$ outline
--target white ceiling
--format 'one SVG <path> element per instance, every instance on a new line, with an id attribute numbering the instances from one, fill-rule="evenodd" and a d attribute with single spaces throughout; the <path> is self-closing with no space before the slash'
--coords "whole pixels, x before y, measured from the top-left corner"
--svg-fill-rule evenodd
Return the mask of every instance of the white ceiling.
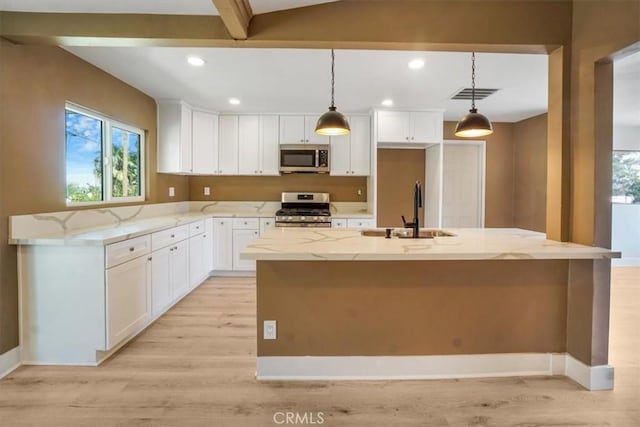
<path id="1" fill-rule="evenodd" d="M 613 117 L 614 121 L 617 125 L 630 126 L 640 126 L 640 51 L 614 62 L 614 113 Z"/>
<path id="2" fill-rule="evenodd" d="M 138 13 L 161 14 L 201 15 L 218 15 L 218 12 L 214 6 L 212 0 L 0 0 L 0 10 L 34 12 L 81 13 Z M 254 14 L 258 14 L 287 9 L 296 8 L 317 4 L 331 2 L 336 0 L 249 0 Z"/>
<path id="3" fill-rule="evenodd" d="M 292 49 L 185 48 L 67 47 L 69 51 L 157 99 L 181 99 L 193 105 L 221 112 L 297 112 L 322 113 L 330 104 L 330 50 Z M 449 98 L 460 89 L 470 86 L 470 53 L 393 51 L 336 50 L 336 104 L 339 111 L 350 113 L 366 112 L 386 98 L 393 98 L 395 108 L 444 108 L 446 120 L 457 120 L 470 109 L 470 101 L 454 101 Z M 478 53 L 476 57 L 476 87 L 497 88 L 501 90 L 476 104 L 480 111 L 494 121 L 512 123 L 547 111 L 547 56 L 541 55 Z M 205 59 L 206 65 L 198 68 L 187 65 L 187 55 L 198 55 Z M 406 65 L 414 58 L 424 58 L 425 68 L 411 71 Z M 241 104 L 234 107 L 227 102 L 230 97 L 240 98 Z"/>

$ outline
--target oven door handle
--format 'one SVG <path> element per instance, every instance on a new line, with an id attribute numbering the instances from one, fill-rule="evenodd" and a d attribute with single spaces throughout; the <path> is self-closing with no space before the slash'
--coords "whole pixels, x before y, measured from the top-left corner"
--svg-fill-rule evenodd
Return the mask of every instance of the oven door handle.
<path id="1" fill-rule="evenodd" d="M 318 168 L 319 166 L 319 160 L 320 150 L 316 149 L 315 152 L 315 167 Z"/>

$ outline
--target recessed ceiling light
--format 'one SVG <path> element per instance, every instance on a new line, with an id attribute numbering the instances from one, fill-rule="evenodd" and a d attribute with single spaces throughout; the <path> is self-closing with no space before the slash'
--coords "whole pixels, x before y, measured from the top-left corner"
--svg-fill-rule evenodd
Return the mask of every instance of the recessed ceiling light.
<path id="1" fill-rule="evenodd" d="M 386 106 L 392 106 L 393 104 L 393 100 L 391 99 L 384 99 L 381 103 L 381 105 Z"/>
<path id="2" fill-rule="evenodd" d="M 410 69 L 419 69 L 423 68 L 425 63 L 424 60 L 417 58 L 418 59 L 414 59 L 409 62 L 408 65 Z"/>
<path id="3" fill-rule="evenodd" d="M 195 56 L 189 56 L 188 58 L 187 56 L 187 61 L 190 65 L 195 66 L 201 66 L 205 64 L 205 62 L 202 58 Z"/>
<path id="4" fill-rule="evenodd" d="M 230 98 L 228 102 L 233 105 L 238 105 L 240 104 L 240 100 L 237 98 Z"/>

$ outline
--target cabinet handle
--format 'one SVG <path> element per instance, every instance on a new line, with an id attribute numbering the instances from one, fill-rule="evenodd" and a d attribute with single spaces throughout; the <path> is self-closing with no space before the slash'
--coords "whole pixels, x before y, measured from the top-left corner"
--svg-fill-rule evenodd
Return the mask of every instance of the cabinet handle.
<path id="1" fill-rule="evenodd" d="M 208 236 L 205 234 L 203 234 L 203 238 L 206 238 Z"/>
<path id="2" fill-rule="evenodd" d="M 409 138 L 409 137 L 405 137 L 405 138 L 408 142 Z"/>
<path id="3" fill-rule="evenodd" d="M 173 234 L 171 234 L 171 238 L 175 238 L 175 235 Z"/>
<path id="4" fill-rule="evenodd" d="M 170 251 L 173 251 L 173 248 L 170 248 Z"/>
<path id="5" fill-rule="evenodd" d="M 256 170 L 254 170 L 254 174 L 257 174 L 259 172 Z"/>
<path id="6" fill-rule="evenodd" d="M 264 172 L 261 170 L 260 173 L 261 174 Z"/>
<path id="7" fill-rule="evenodd" d="M 411 140 L 414 140 L 414 137 L 411 137 Z"/>
<path id="8" fill-rule="evenodd" d="M 152 257 L 150 257 L 149 256 L 148 261 L 152 261 Z"/>
<path id="9" fill-rule="evenodd" d="M 131 252 L 132 252 L 136 249 L 134 247 L 130 247 L 129 250 Z"/>

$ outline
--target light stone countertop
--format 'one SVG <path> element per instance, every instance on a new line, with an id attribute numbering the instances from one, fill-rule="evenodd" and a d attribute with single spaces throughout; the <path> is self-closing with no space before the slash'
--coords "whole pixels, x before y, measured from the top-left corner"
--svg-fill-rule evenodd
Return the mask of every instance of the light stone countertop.
<path id="1" fill-rule="evenodd" d="M 269 231 L 246 247 L 241 253 L 242 259 L 291 261 L 310 260 L 318 261 L 329 260 L 343 261 L 348 260 L 469 260 L 514 259 L 590 259 L 619 258 L 621 253 L 601 248 L 547 240 L 545 234 L 521 229 L 508 228 L 496 229 L 486 228 L 464 229 L 445 229 L 456 235 L 451 237 L 437 237 L 433 239 L 406 239 L 362 236 L 358 230 L 343 229 L 277 228 Z"/>

